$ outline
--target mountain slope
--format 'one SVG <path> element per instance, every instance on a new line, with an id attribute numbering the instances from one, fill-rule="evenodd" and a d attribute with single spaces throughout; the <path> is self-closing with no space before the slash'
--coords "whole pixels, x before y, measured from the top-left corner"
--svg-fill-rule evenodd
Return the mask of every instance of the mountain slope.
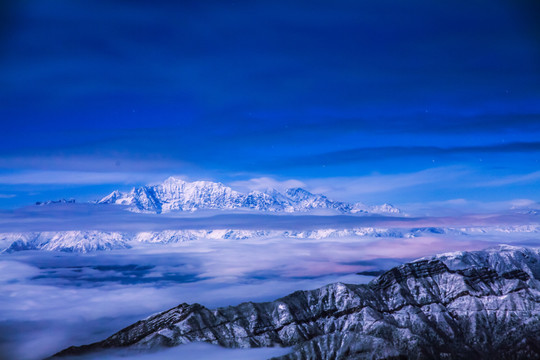
<path id="1" fill-rule="evenodd" d="M 349 229 L 335 229 L 331 228 L 311 230 L 278 230 L 226 229 L 174 230 L 148 231 L 130 233 L 126 232 L 90 231 L 67 231 L 0 233 L 0 253 L 5 252 L 9 253 L 18 251 L 31 250 L 59 251 L 85 253 L 94 251 L 130 248 L 142 243 L 160 244 L 164 245 L 197 240 L 221 240 L 233 239 L 237 240 L 270 238 L 295 239 L 311 239 L 315 240 L 345 238 L 355 239 L 370 238 L 414 238 L 426 236 L 438 236 L 453 235 L 457 236 L 506 234 L 525 235 L 540 233 L 540 225 L 528 225 L 526 226 L 506 226 L 461 228 L 441 227 L 405 228 L 358 227 Z"/>
<path id="2" fill-rule="evenodd" d="M 325 195 L 313 194 L 301 188 L 295 188 L 289 189 L 283 194 L 274 189 L 263 192 L 259 191 L 254 191 L 244 194 L 234 190 L 220 183 L 204 181 L 187 182 L 177 178 L 170 177 L 161 184 L 134 188 L 128 193 L 115 191 L 97 202 L 101 204 L 110 204 L 129 205 L 129 210 L 137 212 L 144 212 L 163 213 L 173 211 L 194 211 L 200 209 L 218 209 L 223 210 L 246 209 L 274 212 L 303 212 L 318 209 L 325 209 L 336 210 L 342 213 L 362 213 L 395 214 L 401 213 L 398 209 L 388 204 L 370 207 L 360 203 L 352 204 L 330 200 Z"/>
<path id="3" fill-rule="evenodd" d="M 395 359 L 400 358 L 425 359 L 540 359 L 540 250 L 504 246 L 494 250 L 445 254 L 428 259 L 421 259 L 392 269 L 366 285 L 332 284 L 313 291 L 299 291 L 273 302 L 244 304 L 211 310 L 197 304 L 183 304 L 133 324 L 103 341 L 89 345 L 69 348 L 57 354 L 58 357 L 86 353 L 97 350 L 120 348 L 149 349 L 161 346 L 174 346 L 197 341 L 209 342 L 227 347 L 251 347 L 280 346 L 293 347 L 293 352 L 279 359 Z"/>

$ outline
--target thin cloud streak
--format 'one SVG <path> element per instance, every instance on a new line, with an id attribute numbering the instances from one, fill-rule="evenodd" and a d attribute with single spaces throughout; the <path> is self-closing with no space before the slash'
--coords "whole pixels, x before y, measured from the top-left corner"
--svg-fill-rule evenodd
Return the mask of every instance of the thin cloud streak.
<path id="1" fill-rule="evenodd" d="M 324 193 L 339 199 L 355 198 L 365 194 L 382 193 L 424 185 L 431 184 L 442 184 L 459 179 L 471 174 L 470 170 L 460 167 L 439 167 L 412 173 L 392 174 L 379 174 L 357 177 L 342 177 L 319 179 L 306 180 L 305 182 L 313 192 Z"/>
<path id="2" fill-rule="evenodd" d="M 241 191 L 248 191 L 255 190 L 262 191 L 270 189 L 275 189 L 279 191 L 284 191 L 290 188 L 303 187 L 307 185 L 303 182 L 295 179 L 285 180 L 281 181 L 270 177 L 260 177 L 258 178 L 253 178 L 248 180 L 236 181 L 232 182 L 230 185 L 235 188 Z"/>
<path id="3" fill-rule="evenodd" d="M 0 185 L 85 185 L 108 184 L 127 184 L 146 183 L 166 178 L 167 174 L 158 174 L 138 172 L 94 172 L 72 171 L 30 171 L 26 172 L 0 175 Z"/>
<path id="4" fill-rule="evenodd" d="M 424 202 L 419 202 L 402 204 L 403 208 L 410 214 L 426 216 L 462 216 L 468 214 L 477 214 L 481 213 L 490 214 L 505 214 L 510 211 L 523 210 L 540 209 L 540 202 L 530 199 L 513 199 L 506 201 L 487 201 L 469 200 L 460 198 L 442 201 Z"/>
<path id="5" fill-rule="evenodd" d="M 299 157 L 284 163 L 287 165 L 301 166 L 320 164 L 331 164 L 352 163 L 364 160 L 380 159 L 422 157 L 459 155 L 476 154 L 517 153 L 535 153 L 540 152 L 540 142 L 514 142 L 516 143 L 473 146 L 440 147 L 430 146 L 395 146 L 373 147 L 367 147 L 338 151 L 329 152 L 310 156 Z"/>
<path id="6" fill-rule="evenodd" d="M 22 154 L 18 155 L 4 156 L 0 158 L 0 169 L 15 169 L 31 171 L 43 170 L 52 171 L 68 171 L 113 172 L 162 171 L 170 171 L 170 169 L 193 168 L 194 165 L 178 159 L 171 159 L 160 156 L 148 156 L 144 158 L 131 155 L 117 155 L 112 153 L 107 155 L 78 154 L 74 155 L 61 155 L 55 154 L 43 155 L 26 155 Z"/>
<path id="7" fill-rule="evenodd" d="M 536 171 L 528 174 L 520 175 L 514 175 L 505 177 L 495 180 L 481 184 L 483 186 L 496 187 L 516 184 L 536 182 L 540 180 L 540 171 Z"/>

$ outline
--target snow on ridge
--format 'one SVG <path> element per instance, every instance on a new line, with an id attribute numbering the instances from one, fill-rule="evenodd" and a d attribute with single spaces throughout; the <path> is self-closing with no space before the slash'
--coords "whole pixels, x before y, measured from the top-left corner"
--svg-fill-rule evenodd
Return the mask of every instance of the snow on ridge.
<path id="1" fill-rule="evenodd" d="M 129 248 L 128 239 L 125 235 L 117 232 L 94 231 L 71 231 L 49 232 L 13 233 L 8 233 L 0 234 L 0 244 L 6 245 L 2 252 L 14 252 L 24 250 L 38 250 L 53 251 L 76 252 L 85 253 L 100 250 L 108 250 Z"/>
<path id="2" fill-rule="evenodd" d="M 535 248 L 515 246 L 506 244 L 499 245 L 478 251 L 460 251 L 444 253 L 430 257 L 426 257 L 416 260 L 415 262 L 432 259 L 441 260 L 450 270 L 459 270 L 472 267 L 481 268 L 491 268 L 502 274 L 518 270 L 523 271 L 533 277 L 540 280 L 540 248 Z"/>
<path id="3" fill-rule="evenodd" d="M 139 244 L 171 244 L 199 240 L 236 240 L 273 238 L 315 240 L 347 238 L 413 238 L 427 236 L 458 235 L 462 236 L 491 234 L 497 231 L 498 227 L 494 229 L 484 227 L 482 231 L 465 232 L 463 228 L 442 228 L 438 227 L 412 228 L 357 227 L 348 229 L 341 229 L 331 228 L 308 230 L 268 230 L 262 229 L 256 230 L 238 229 L 164 230 L 157 231 L 125 232 L 97 231 L 63 231 L 0 233 L 0 252 L 12 252 L 24 250 L 36 250 L 78 252 L 83 253 L 102 250 L 126 249 Z M 442 260 L 449 264 L 457 264 L 467 257 L 468 252 L 456 252 L 436 255 Z M 540 226 L 534 227 L 510 227 L 513 232 L 519 234 L 540 233 Z M 488 251 L 502 253 L 521 249 L 506 245 Z"/>
<path id="4" fill-rule="evenodd" d="M 389 204 L 385 204 L 377 206 L 368 206 L 361 203 L 352 204 L 344 202 L 330 200 L 326 196 L 319 194 L 314 194 L 302 188 L 291 188 L 282 193 L 272 188 L 263 192 L 254 190 L 246 194 L 238 192 L 223 184 L 207 181 L 188 182 L 174 177 L 170 177 L 160 184 L 133 188 L 130 192 L 123 193 L 116 190 L 96 202 L 100 204 L 110 204 L 129 205 L 129 210 L 135 212 L 164 213 L 174 211 L 195 211 L 199 209 L 218 209 L 222 210 L 245 209 L 272 212 L 305 212 L 316 209 L 329 209 L 348 214 L 364 213 L 394 215 L 401 213 L 400 210 Z"/>

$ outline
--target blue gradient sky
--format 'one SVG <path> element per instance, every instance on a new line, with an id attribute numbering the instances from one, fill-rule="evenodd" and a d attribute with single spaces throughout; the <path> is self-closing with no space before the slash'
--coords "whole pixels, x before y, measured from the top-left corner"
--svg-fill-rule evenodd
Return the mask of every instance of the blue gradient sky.
<path id="1" fill-rule="evenodd" d="M 467 204 L 474 202 L 513 202 L 517 199 L 540 200 L 540 8 L 537 1 L 513 0 L 481 0 L 450 2 L 413 1 L 157 1 L 111 0 L 79 2 L 68 0 L 4 2 L 0 3 L 0 208 L 10 208 L 64 196 L 90 200 L 118 188 L 162 180 L 170 174 L 247 185 L 296 179 L 313 191 L 323 191 L 336 198 L 369 202 Z"/>

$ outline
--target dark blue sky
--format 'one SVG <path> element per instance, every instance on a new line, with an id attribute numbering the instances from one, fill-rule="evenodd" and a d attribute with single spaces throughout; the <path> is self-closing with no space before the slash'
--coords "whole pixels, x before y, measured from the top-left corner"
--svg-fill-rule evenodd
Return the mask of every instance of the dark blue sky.
<path id="1" fill-rule="evenodd" d="M 112 0 L 94 1 L 31 0 L 1 3 L 0 54 L 0 207 L 13 207 L 44 199 L 71 196 L 88 200 L 113 189 L 160 180 L 171 174 L 245 184 L 265 183 L 294 179 L 333 196 L 371 202 L 438 202 L 456 199 L 485 202 L 524 199 L 539 200 L 540 169 L 540 7 L 537 1 L 512 0 L 434 1 L 158 1 Z"/>

